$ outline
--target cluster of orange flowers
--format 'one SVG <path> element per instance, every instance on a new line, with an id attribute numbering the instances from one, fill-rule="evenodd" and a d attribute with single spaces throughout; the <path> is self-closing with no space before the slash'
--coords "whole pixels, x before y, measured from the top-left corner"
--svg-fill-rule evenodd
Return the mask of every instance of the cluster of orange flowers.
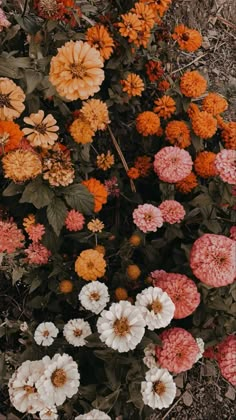
<path id="1" fill-rule="evenodd" d="M 76 20 L 74 16 L 75 12 L 79 18 L 81 15 L 81 10 L 76 4 L 75 0 L 34 0 L 34 6 L 37 11 L 39 16 L 45 19 L 60 21 L 64 21 L 65 23 L 69 23 L 72 27 L 76 25 Z"/>
<path id="2" fill-rule="evenodd" d="M 149 175 L 151 171 L 153 164 L 152 166 L 151 158 L 147 156 L 143 155 L 145 156 L 138 156 L 135 161 L 133 167 L 131 167 L 127 173 L 127 174 L 130 179 L 134 179 L 143 178 Z"/>

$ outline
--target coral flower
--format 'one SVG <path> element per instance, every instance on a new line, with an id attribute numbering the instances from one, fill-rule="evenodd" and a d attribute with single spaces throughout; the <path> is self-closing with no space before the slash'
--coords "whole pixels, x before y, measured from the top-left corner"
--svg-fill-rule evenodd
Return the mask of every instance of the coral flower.
<path id="1" fill-rule="evenodd" d="M 191 121 L 193 130 L 195 134 L 203 139 L 209 139 L 213 137 L 217 130 L 217 121 L 213 116 L 213 115 L 205 111 L 200 112 L 200 111 L 196 112 L 193 112 L 191 116 Z"/>
<path id="2" fill-rule="evenodd" d="M 158 116 L 153 112 L 149 111 L 146 111 L 138 115 L 136 119 L 136 128 L 138 132 L 144 136 L 152 135 L 157 134 L 158 131 L 160 127 L 160 120 Z"/>
<path id="3" fill-rule="evenodd" d="M 103 62 L 101 58 L 100 53 L 86 42 L 80 41 L 68 41 L 65 45 L 58 49 L 58 52 L 56 56 L 52 58 L 51 62 L 49 78 L 51 82 L 55 87 L 59 95 L 71 101 L 79 99 L 83 100 L 93 95 L 100 90 L 100 86 L 104 79 Z"/>
<path id="4" fill-rule="evenodd" d="M 159 117 L 163 117 L 165 119 L 170 118 L 170 116 L 174 113 L 176 109 L 176 105 L 175 102 L 170 96 L 164 95 L 163 97 L 155 101 L 154 102 L 156 106 L 154 107 L 154 111 Z"/>
<path id="5" fill-rule="evenodd" d="M 202 109 L 207 112 L 215 116 L 227 110 L 228 106 L 228 102 L 220 95 L 216 93 L 209 93 L 203 100 L 202 105 Z"/>
<path id="6" fill-rule="evenodd" d="M 236 122 L 230 121 L 232 122 L 226 123 L 225 123 L 221 134 L 224 145 L 226 149 L 236 150 Z"/>
<path id="7" fill-rule="evenodd" d="M 81 109 L 81 113 L 85 119 L 89 124 L 92 130 L 96 131 L 99 130 L 105 130 L 107 126 L 110 122 L 109 118 L 108 109 L 106 103 L 98 99 L 91 99 L 84 103 Z"/>
<path id="8" fill-rule="evenodd" d="M 88 281 L 93 281 L 104 276 L 106 267 L 106 263 L 103 256 L 97 251 L 92 249 L 89 249 L 82 251 L 78 257 L 77 258 L 75 264 L 75 270 L 77 274 L 85 280 Z"/>
<path id="9" fill-rule="evenodd" d="M 23 111 L 24 111 L 25 107 L 23 103 L 25 99 L 25 95 L 22 89 L 18 86 L 11 80 L 7 78 L 0 77 L 0 120 L 6 120 L 10 121 L 15 119 L 19 117 Z"/>
<path id="10" fill-rule="evenodd" d="M 236 241 L 236 226 L 232 226 L 230 229 L 230 238 Z"/>
<path id="11" fill-rule="evenodd" d="M 123 22 L 118 23 L 119 30 L 120 34 L 124 37 L 128 37 L 128 42 L 133 42 L 138 36 L 138 32 L 142 30 L 142 23 L 141 21 L 136 14 L 132 13 L 129 12 L 129 13 L 121 15 Z"/>
<path id="12" fill-rule="evenodd" d="M 10 151 L 18 148 L 20 144 L 21 140 L 23 136 L 23 132 L 20 129 L 19 125 L 11 121 L 0 121 L 0 147 L 1 147 L 3 152 L 8 152 Z M 0 153 L 1 153 L 1 149 L 0 148 Z"/>
<path id="13" fill-rule="evenodd" d="M 40 157 L 36 153 L 29 150 L 17 149 L 6 154 L 2 159 L 3 170 L 5 178 L 9 178 L 16 182 L 23 182 L 30 179 L 34 178 L 42 172 L 42 165 Z"/>
<path id="14" fill-rule="evenodd" d="M 131 9 L 131 12 L 135 13 L 140 20 L 142 21 L 144 29 L 147 30 L 151 30 L 153 27 L 155 23 L 155 15 L 152 9 L 148 4 L 144 4 L 139 2 L 137 2 L 134 4 L 134 8 Z"/>
<path id="15" fill-rule="evenodd" d="M 182 220 L 184 219 L 186 213 L 184 208 L 180 203 L 175 200 L 165 200 L 160 204 L 159 208 L 161 211 L 162 216 L 165 223 L 166 222 L 172 224 L 178 223 Z"/>
<path id="16" fill-rule="evenodd" d="M 50 148 L 55 142 L 58 138 L 58 134 L 56 132 L 60 129 L 56 124 L 57 122 L 51 114 L 48 114 L 44 119 L 44 111 L 39 109 L 38 113 L 32 113 L 29 117 L 25 117 L 24 122 L 33 128 L 23 128 L 23 132 L 27 137 L 27 139 L 33 147 L 41 146 L 43 148 Z"/>
<path id="17" fill-rule="evenodd" d="M 192 167 L 193 163 L 190 154 L 186 151 L 177 147 L 165 147 L 160 150 L 155 156 L 154 165 L 154 170 L 162 181 L 170 183 L 176 183 L 180 181 L 190 174 Z"/>
<path id="18" fill-rule="evenodd" d="M 71 231 L 78 231 L 82 230 L 85 222 L 85 218 L 84 218 L 83 214 L 73 209 L 69 211 L 68 212 L 65 221 L 65 225 L 68 230 Z"/>
<path id="19" fill-rule="evenodd" d="M 157 89 L 160 91 L 163 91 L 164 92 L 170 88 L 170 84 L 167 80 L 163 80 L 159 82 L 158 85 Z"/>
<path id="20" fill-rule="evenodd" d="M 25 238 L 21 230 L 17 227 L 16 223 L 12 222 L 13 221 L 9 222 L 0 221 L 0 251 L 1 253 L 5 252 L 10 253 L 10 254 L 14 252 L 18 249 L 23 247 Z"/>
<path id="21" fill-rule="evenodd" d="M 158 227 L 159 229 L 163 224 L 163 220 L 161 212 L 158 208 L 150 204 L 146 204 L 142 205 L 139 205 L 133 212 L 133 220 L 136 225 L 141 231 L 145 233 L 150 232 L 156 232 Z"/>
<path id="22" fill-rule="evenodd" d="M 215 161 L 215 165 L 220 177 L 223 181 L 233 185 L 236 185 L 236 151 L 234 150 L 228 150 L 224 149 L 222 150 L 217 155 Z"/>
<path id="23" fill-rule="evenodd" d="M 82 182 L 82 184 L 86 186 L 89 191 L 94 197 L 94 212 L 99 212 L 102 208 L 102 204 L 106 204 L 108 195 L 107 191 L 105 187 L 101 182 L 94 178 L 89 178 L 91 179 Z"/>
<path id="24" fill-rule="evenodd" d="M 73 15 L 74 11 L 80 18 L 81 14 L 81 11 L 79 7 L 75 5 L 74 0 L 34 0 L 34 6 L 39 16 L 45 19 L 57 21 L 62 21 L 66 23 L 70 23 L 72 27 L 76 25 L 76 21 Z"/>
<path id="25" fill-rule="evenodd" d="M 207 87 L 207 82 L 203 76 L 197 71 L 186 71 L 180 80 L 180 89 L 183 94 L 184 95 L 191 98 L 196 98 L 202 95 L 206 91 Z"/>
<path id="26" fill-rule="evenodd" d="M 87 225 L 88 230 L 89 230 L 94 233 L 99 233 L 97 232 L 101 233 L 104 228 L 104 224 L 101 220 L 97 219 L 92 219 Z"/>
<path id="27" fill-rule="evenodd" d="M 164 72 L 162 65 L 163 64 L 159 61 L 155 61 L 151 60 L 146 64 L 146 72 L 150 81 L 153 82 L 154 82 L 159 79 L 163 76 Z"/>
<path id="28" fill-rule="evenodd" d="M 25 252 L 27 255 L 27 259 L 30 264 L 39 264 L 37 265 L 47 264 L 51 253 L 47 248 L 42 245 L 43 244 L 33 242 L 25 251 Z"/>
<path id="29" fill-rule="evenodd" d="M 85 119 L 80 117 L 80 118 L 75 119 L 69 128 L 69 131 L 72 137 L 76 143 L 84 144 L 91 143 L 93 139 L 94 131 L 91 127 L 90 123 L 86 120 Z"/>
<path id="30" fill-rule="evenodd" d="M 193 52 L 200 48 L 202 44 L 202 37 L 200 33 L 197 30 L 191 29 L 182 24 L 179 25 L 174 28 L 174 35 L 173 33 L 172 37 L 175 41 L 176 39 L 181 50 L 184 50 L 188 52 Z"/>
<path id="31" fill-rule="evenodd" d="M 33 214 L 29 214 L 28 216 L 23 219 L 23 225 L 26 232 L 28 233 L 28 231 L 29 227 L 36 224 L 36 220 L 34 215 Z"/>
<path id="32" fill-rule="evenodd" d="M 123 92 L 127 92 L 128 96 L 132 97 L 133 96 L 141 96 L 142 93 L 144 89 L 144 84 L 140 76 L 134 73 L 129 73 L 126 79 L 120 81 L 121 85 L 122 83 L 123 89 L 122 87 Z"/>
<path id="33" fill-rule="evenodd" d="M 219 287 L 228 285 L 233 283 L 236 275 L 236 261 L 235 257 L 236 253 L 236 242 L 222 235 L 209 234 L 205 234 L 194 242 L 190 255 L 190 265 L 195 276 L 203 283 L 213 287 Z"/>
<path id="34" fill-rule="evenodd" d="M 181 193 L 186 194 L 192 191 L 198 184 L 196 175 L 192 172 L 188 175 L 188 176 L 181 180 L 176 183 L 176 189 L 181 192 Z"/>
<path id="35" fill-rule="evenodd" d="M 218 345 L 218 355 L 217 359 L 221 372 L 222 376 L 227 380 L 234 386 L 236 386 L 236 336 L 234 335 L 230 335 L 222 342 Z"/>
<path id="36" fill-rule="evenodd" d="M 113 51 L 114 43 L 113 39 L 112 38 L 106 28 L 102 25 L 96 25 L 92 27 L 87 29 L 86 35 L 86 39 L 90 46 L 96 48 L 99 52 L 102 58 L 105 60 L 109 59 Z"/>
<path id="37" fill-rule="evenodd" d="M 2 32 L 4 28 L 8 28 L 11 24 L 10 20 L 9 22 L 8 20 L 3 9 L 1 7 L 0 10 L 0 32 Z M 1 6 L 2 2 L 2 0 L 0 3 Z"/>
<path id="38" fill-rule="evenodd" d="M 38 223 L 36 224 L 32 224 L 28 227 L 27 232 L 29 236 L 29 237 L 33 242 L 37 242 L 41 241 L 42 238 L 45 232 L 45 228 L 43 224 Z"/>
<path id="39" fill-rule="evenodd" d="M 135 161 L 134 163 L 134 167 L 139 171 L 139 175 L 142 177 L 145 177 L 149 175 L 151 170 L 153 166 L 152 162 L 150 157 L 143 155 L 145 156 L 138 156 Z"/>
<path id="40" fill-rule="evenodd" d="M 177 146 L 183 149 L 187 147 L 191 144 L 190 131 L 188 127 L 184 121 L 180 121 L 174 120 L 168 123 L 165 130 L 166 140 L 168 140 L 172 145 Z"/>
<path id="41" fill-rule="evenodd" d="M 215 176 L 217 175 L 217 171 L 215 166 L 215 162 L 216 154 L 212 152 L 204 151 L 198 154 L 194 162 L 194 168 L 197 174 L 203 178 L 207 178 L 210 177 Z"/>
<path id="42" fill-rule="evenodd" d="M 189 370 L 194 364 L 196 359 L 199 352 L 198 346 L 195 340 L 191 334 L 187 331 L 181 328 L 172 328 L 165 331 L 160 335 L 162 342 L 162 347 L 158 346 L 156 348 L 156 354 L 158 363 L 164 368 L 176 374 Z"/>
<path id="43" fill-rule="evenodd" d="M 96 163 L 98 168 L 104 171 L 105 171 L 111 168 L 114 164 L 114 156 L 109 150 L 106 154 L 102 153 L 102 154 L 97 156 Z"/>
<path id="44" fill-rule="evenodd" d="M 127 172 L 128 177 L 131 179 L 138 179 L 140 175 L 139 170 L 137 168 L 133 167 L 131 167 Z"/>

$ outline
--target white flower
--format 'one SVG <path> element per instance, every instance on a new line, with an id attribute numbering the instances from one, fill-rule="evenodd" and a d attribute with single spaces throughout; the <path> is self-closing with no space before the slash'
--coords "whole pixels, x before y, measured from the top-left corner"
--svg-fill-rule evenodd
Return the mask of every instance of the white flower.
<path id="1" fill-rule="evenodd" d="M 176 394 L 176 386 L 174 382 L 172 377 L 166 369 L 161 369 L 154 367 L 147 371 L 145 377 L 146 381 L 141 382 L 141 391 L 144 403 L 154 409 L 158 408 L 159 409 L 166 408 L 170 406 L 174 399 Z"/>
<path id="2" fill-rule="evenodd" d="M 44 409 L 39 412 L 39 416 L 41 420 L 54 420 L 58 419 L 57 409 L 55 405 L 53 406 L 44 408 Z"/>
<path id="3" fill-rule="evenodd" d="M 205 348 L 205 344 L 203 340 L 201 339 L 203 338 L 198 337 L 200 338 L 196 338 L 196 341 L 199 348 L 199 352 L 196 358 L 195 363 L 200 359 L 202 358 Z"/>
<path id="4" fill-rule="evenodd" d="M 111 417 L 107 415 L 107 414 L 102 411 L 95 409 L 94 409 L 89 412 L 85 414 L 77 416 L 75 419 L 76 420 L 111 420 Z"/>
<path id="5" fill-rule="evenodd" d="M 144 289 L 141 293 L 137 295 L 135 304 L 141 312 L 147 325 L 148 329 L 153 330 L 159 328 L 163 328 L 167 326 L 170 322 L 174 316 L 175 306 L 168 294 L 161 289 L 157 287 L 151 287 Z"/>
<path id="6" fill-rule="evenodd" d="M 49 406 L 56 405 L 60 405 L 64 402 L 67 397 L 71 398 L 75 394 L 77 393 L 80 382 L 80 376 L 78 370 L 78 366 L 76 362 L 72 358 L 72 357 L 64 353 L 63 355 L 55 354 L 51 360 L 49 356 L 45 356 L 42 360 L 44 364 L 44 372 L 37 382 L 36 386 L 40 395 L 44 398 L 46 402 Z"/>
<path id="7" fill-rule="evenodd" d="M 109 300 L 109 296 L 108 289 L 106 285 L 98 281 L 96 281 L 88 284 L 84 286 L 81 290 L 79 295 L 79 299 L 84 308 L 96 314 L 98 314 L 104 309 L 106 305 Z"/>
<path id="8" fill-rule="evenodd" d="M 20 329 L 22 332 L 26 332 L 28 329 L 29 328 L 27 322 L 24 322 L 20 324 Z"/>
<path id="9" fill-rule="evenodd" d="M 8 384 L 10 400 L 12 404 L 19 412 L 24 413 L 31 413 L 33 414 L 39 411 L 45 407 L 45 404 L 38 392 L 37 389 L 36 383 L 43 373 L 44 371 L 44 365 L 42 361 L 31 361 L 27 360 L 20 366 L 10 379 Z"/>
<path id="10" fill-rule="evenodd" d="M 83 320 L 84 319 L 71 319 L 65 325 L 63 330 L 63 334 L 66 339 L 69 343 L 70 344 L 77 347 L 86 345 L 86 342 L 85 338 L 92 334 L 92 332 L 90 326 L 88 322 Z"/>
<path id="11" fill-rule="evenodd" d="M 37 344 L 40 345 L 45 346 L 49 346 L 53 343 L 54 339 L 58 335 L 59 331 L 54 324 L 55 323 L 49 322 L 44 322 L 40 324 L 39 324 L 34 333 L 34 338 Z"/>
<path id="12" fill-rule="evenodd" d="M 138 308 L 126 301 L 121 301 L 118 303 L 114 303 L 111 305 L 109 310 L 104 310 L 98 320 L 97 325 L 98 332 L 100 336 L 101 341 L 105 342 L 108 347 L 110 347 L 119 352 L 126 352 L 130 350 L 133 350 L 142 339 L 145 331 L 145 322 Z"/>
<path id="13" fill-rule="evenodd" d="M 155 367 L 159 367 L 159 365 L 157 361 L 156 360 L 156 356 L 155 358 L 156 352 L 155 350 L 156 348 L 155 344 L 151 343 L 144 349 L 145 358 L 144 356 L 143 360 L 144 364 L 150 369 L 150 368 Z"/>

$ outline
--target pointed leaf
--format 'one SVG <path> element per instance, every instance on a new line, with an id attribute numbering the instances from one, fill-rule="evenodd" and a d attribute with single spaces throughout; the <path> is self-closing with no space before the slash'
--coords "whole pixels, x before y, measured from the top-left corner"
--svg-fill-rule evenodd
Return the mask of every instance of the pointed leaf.
<path id="1" fill-rule="evenodd" d="M 31 203 L 38 209 L 39 209 L 48 205 L 49 205 L 54 195 L 53 191 L 45 184 L 44 185 L 41 179 L 42 178 L 37 178 L 28 184 L 25 189 L 19 202 L 22 203 Z"/>
<path id="2" fill-rule="evenodd" d="M 50 203 L 47 208 L 47 216 L 49 224 L 52 226 L 57 236 L 59 236 L 61 230 L 64 224 L 65 219 L 67 212 L 67 208 L 63 201 L 60 198 L 54 197 L 52 201 Z"/>
<path id="3" fill-rule="evenodd" d="M 23 192 L 24 188 L 24 186 L 19 184 L 15 184 L 14 182 L 11 182 L 5 190 L 3 191 L 2 195 L 6 197 L 15 196 L 13 195 L 21 194 Z"/>
<path id="4" fill-rule="evenodd" d="M 94 200 L 93 196 L 84 185 L 80 184 L 74 184 L 64 189 L 64 197 L 66 201 L 69 206 L 86 215 L 88 215 L 92 214 L 94 207 Z"/>

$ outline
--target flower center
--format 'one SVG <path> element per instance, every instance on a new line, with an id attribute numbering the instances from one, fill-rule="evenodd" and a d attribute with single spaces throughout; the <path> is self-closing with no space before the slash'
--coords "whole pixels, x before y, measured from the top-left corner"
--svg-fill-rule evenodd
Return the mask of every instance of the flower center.
<path id="1" fill-rule="evenodd" d="M 56 387 L 61 387 L 66 383 L 67 379 L 67 377 L 65 371 L 62 369 L 56 369 L 53 373 L 51 377 L 51 380 L 52 384 Z"/>
<path id="2" fill-rule="evenodd" d="M 45 124 L 41 123 L 42 124 L 39 124 L 35 126 L 35 130 L 39 132 L 39 133 L 44 135 L 47 131 L 47 128 Z"/>
<path id="3" fill-rule="evenodd" d="M 0 107 L 1 109 L 4 105 L 5 106 L 9 108 L 11 107 L 9 95 L 4 94 L 0 94 Z"/>
<path id="4" fill-rule="evenodd" d="M 90 261 L 90 262 L 87 263 L 87 268 L 89 269 L 93 269 L 94 267 L 94 263 Z"/>
<path id="5" fill-rule="evenodd" d="M 25 392 L 29 395 L 30 394 L 36 393 L 37 392 L 35 387 L 27 385 L 26 384 L 23 388 Z"/>
<path id="6" fill-rule="evenodd" d="M 72 63 L 70 66 L 70 70 L 72 74 L 72 78 L 83 78 L 86 74 L 86 68 L 79 62 L 77 63 Z"/>
<path id="7" fill-rule="evenodd" d="M 159 311 L 160 313 L 163 307 L 161 302 L 157 299 L 155 300 L 150 304 L 149 304 L 147 308 L 151 311 L 152 309 L 156 315 L 157 313 L 158 315 Z"/>
<path id="8" fill-rule="evenodd" d="M 49 331 L 47 330 L 46 329 L 43 333 L 44 338 L 45 337 L 48 337 L 49 335 Z"/>
<path id="9" fill-rule="evenodd" d="M 153 388 L 156 394 L 158 394 L 160 396 L 164 394 L 166 390 L 166 387 L 164 383 L 160 381 L 158 381 L 154 383 Z"/>
<path id="10" fill-rule="evenodd" d="M 100 298 L 100 294 L 98 292 L 94 292 L 90 294 L 90 300 L 98 301 Z"/>
<path id="11" fill-rule="evenodd" d="M 82 330 L 78 329 L 75 329 L 73 332 L 74 336 L 77 337 L 78 337 L 82 335 Z"/>
<path id="12" fill-rule="evenodd" d="M 123 336 L 127 335 L 130 331 L 130 326 L 128 322 L 128 319 L 124 317 L 121 318 L 116 320 L 113 325 L 114 330 L 115 334 L 119 336 Z"/>
<path id="13" fill-rule="evenodd" d="M 2 132 L 0 135 L 0 143 L 1 145 L 5 145 L 8 140 L 10 136 L 8 132 Z"/>
<path id="14" fill-rule="evenodd" d="M 188 33 L 184 33 L 182 36 L 182 40 L 184 41 L 188 41 L 189 39 L 189 34 Z"/>
<path id="15" fill-rule="evenodd" d="M 148 222 L 152 220 L 152 215 L 147 213 L 144 215 L 144 219 L 147 223 Z"/>

